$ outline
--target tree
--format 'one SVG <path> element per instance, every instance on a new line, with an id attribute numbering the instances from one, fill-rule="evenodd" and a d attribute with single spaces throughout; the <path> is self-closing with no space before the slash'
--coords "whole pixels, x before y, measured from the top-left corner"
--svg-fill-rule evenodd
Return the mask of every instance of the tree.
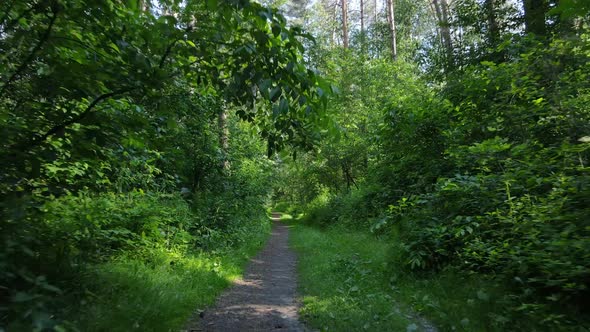
<path id="1" fill-rule="evenodd" d="M 349 41 L 348 20 L 348 0 L 341 0 L 342 18 L 342 29 L 343 47 L 348 49 L 349 45 Z"/>
<path id="2" fill-rule="evenodd" d="M 448 67 L 450 67 L 453 62 L 453 46 L 449 18 L 449 8 L 447 0 L 432 0 L 432 4 L 434 11 L 436 17 L 438 22 L 438 29 L 441 42 L 442 46 L 445 51 L 445 59 Z"/>
<path id="3" fill-rule="evenodd" d="M 395 60 L 397 59 L 397 43 L 395 13 L 395 0 L 386 0 L 386 9 L 390 35 L 391 41 L 390 39 L 391 45 L 390 43 L 392 59 Z"/>
<path id="4" fill-rule="evenodd" d="M 547 0 L 523 0 L 524 15 L 525 27 L 527 33 L 531 33 L 541 37 L 546 35 L 547 31 L 546 26 L 546 19 L 545 15 L 547 10 Z"/>
<path id="5" fill-rule="evenodd" d="M 500 39 L 500 29 L 498 20 L 497 15 L 497 8 L 498 0 L 486 0 L 484 4 L 485 10 L 487 14 L 487 22 L 488 38 L 489 44 L 493 47 L 497 47 Z"/>
<path id="6" fill-rule="evenodd" d="M 360 30 L 361 34 L 364 34 L 365 30 L 365 15 L 364 11 L 365 7 L 364 0 L 360 0 L 359 7 L 360 5 L 360 20 L 361 26 Z"/>
<path id="7" fill-rule="evenodd" d="M 229 104 L 243 107 L 239 114 L 242 119 L 257 123 L 261 135 L 269 141 L 269 153 L 278 150 L 287 144 L 309 146 L 309 120 L 321 109 L 330 88 L 301 63 L 303 46 L 297 38 L 307 38 L 299 28 L 287 28 L 285 19 L 276 12 L 253 3 L 235 4 L 230 1 L 219 1 L 216 11 L 209 11 L 211 3 L 170 1 L 160 3 L 177 14 L 157 16 L 149 11 L 130 11 L 118 5 L 105 9 L 93 1 L 70 0 L 63 3 L 51 1 L 23 7 L 13 7 L 9 12 L 0 41 L 3 83 L 0 87 L 0 106 L 6 118 L 2 153 L 12 157 L 1 160 L 7 183 L 18 184 L 20 179 L 34 178 L 55 156 L 46 150 L 56 149 L 55 142 L 64 139 L 71 140 L 80 126 L 103 126 L 99 114 L 114 111 L 113 103 L 118 101 L 141 107 L 145 96 L 160 96 L 169 86 L 184 84 L 191 91 L 213 91 Z M 60 150 L 73 148 L 70 141 L 60 145 Z M 81 136 L 78 145 L 86 144 Z M 306 76 L 310 80 L 301 85 Z"/>

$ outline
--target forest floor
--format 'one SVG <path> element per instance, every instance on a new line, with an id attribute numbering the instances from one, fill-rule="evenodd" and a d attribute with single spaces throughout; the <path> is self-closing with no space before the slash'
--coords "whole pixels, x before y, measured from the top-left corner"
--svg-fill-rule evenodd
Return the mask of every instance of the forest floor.
<path id="1" fill-rule="evenodd" d="M 233 286 L 220 296 L 213 307 L 197 314 L 188 324 L 186 331 L 267 331 L 271 330 L 284 331 L 305 331 L 304 326 L 298 320 L 299 305 L 296 298 L 297 284 L 296 264 L 297 260 L 296 254 L 289 247 L 289 226 L 281 223 L 279 214 L 273 214 L 273 226 L 271 235 L 264 249 L 253 258 L 246 269 L 244 277 L 235 281 Z"/>
<path id="2" fill-rule="evenodd" d="M 414 280 L 405 280 L 401 277 L 395 277 L 395 267 L 388 263 L 391 258 L 392 250 L 389 243 L 370 234 L 337 227 L 323 229 L 306 225 L 294 220 L 287 223 L 291 225 L 291 247 L 296 251 L 300 258 L 298 262 L 299 292 L 301 307 L 300 316 L 309 326 L 322 331 L 382 331 L 437 332 L 435 325 L 427 319 L 435 317 L 427 308 L 413 305 L 433 296 L 431 287 L 435 282 L 420 288 Z M 448 330 L 467 331 L 478 331 L 486 329 L 465 329 L 449 326 Z M 435 311 L 446 310 L 434 305 Z M 454 321 L 450 324 L 457 323 L 455 315 L 450 315 Z"/>

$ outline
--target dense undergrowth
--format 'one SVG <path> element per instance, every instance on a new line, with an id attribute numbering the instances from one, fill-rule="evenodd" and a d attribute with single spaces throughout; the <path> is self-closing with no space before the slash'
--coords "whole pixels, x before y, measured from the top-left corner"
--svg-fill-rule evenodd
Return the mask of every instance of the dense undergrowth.
<path id="1" fill-rule="evenodd" d="M 331 112 L 339 113 L 345 137 L 322 144 L 322 153 L 285 166 L 286 181 L 296 189 L 284 188 L 277 198 L 286 210 L 294 214 L 303 213 L 306 224 L 327 228 L 349 229 L 378 235 L 392 250 L 387 260 L 392 278 L 402 275 L 412 276 L 404 286 L 425 295 L 408 301 L 447 328 L 462 326 L 461 321 L 467 319 L 466 331 L 475 326 L 492 330 L 587 330 L 590 319 L 588 309 L 590 265 L 589 201 L 590 117 L 588 105 L 590 94 L 589 42 L 587 33 L 566 41 L 558 38 L 545 45 L 526 39 L 504 49 L 507 60 L 500 62 L 482 61 L 450 74 L 444 85 L 437 88 L 429 87 L 411 65 L 366 61 L 363 67 L 340 65 L 364 60 L 353 52 L 332 57 L 326 68 L 347 90 L 330 104 Z M 453 314 L 460 301 L 468 307 L 479 299 L 490 303 L 474 316 L 459 317 Z M 391 92 L 377 100 L 363 96 L 385 87 Z M 479 289 L 461 292 L 464 280 L 473 280 Z"/>
<path id="2" fill-rule="evenodd" d="M 286 146 L 308 147 L 319 137 L 308 134 L 317 130 L 331 86 L 303 63 L 303 41 L 310 38 L 301 29 L 289 27 L 278 11 L 250 1 L 188 1 L 50 0 L 28 1 L 0 1 L 0 331 L 178 331 L 192 312 L 210 303 L 228 281 L 238 275 L 247 256 L 260 246 L 269 230 L 269 219 L 265 210 L 271 190 L 273 160 L 265 157 Z"/>
<path id="3" fill-rule="evenodd" d="M 407 273 L 391 260 L 391 256 L 398 253 L 399 248 L 392 244 L 394 239 L 338 226 L 325 229 L 307 226 L 298 221 L 293 221 L 291 245 L 300 254 L 298 271 L 301 279 L 300 290 L 302 298 L 301 317 L 312 326 L 322 331 L 341 330 L 359 331 L 366 330 L 417 331 L 434 326 L 443 331 L 501 331 L 506 329 L 494 325 L 492 313 L 500 311 L 503 304 L 498 301 L 504 289 L 493 287 L 487 280 L 446 270 L 426 278 L 419 278 Z M 536 322 L 527 321 L 514 329 L 534 330 Z M 543 326 L 538 324 L 537 329 Z"/>
<path id="4" fill-rule="evenodd" d="M 87 331 L 175 331 L 181 328 L 193 313 L 213 303 L 215 297 L 239 275 L 246 261 L 263 243 L 271 228 L 266 210 L 271 178 L 266 175 L 272 163 L 263 157 L 264 146 L 254 138 L 243 138 L 241 146 L 233 147 L 232 155 L 251 154 L 231 163 L 231 171 L 218 171 L 203 175 L 198 180 L 199 189 L 172 191 L 177 179 L 159 176 L 169 165 L 163 164 L 146 167 L 148 171 L 118 174 L 111 182 L 139 186 L 127 191 L 106 190 L 98 192 L 89 188 L 47 196 L 36 194 L 22 198 L 24 204 L 5 207 L 9 217 L 2 225 L 2 252 L 0 256 L 2 288 L 2 325 L 8 331 L 48 330 Z M 236 128 L 243 125 L 235 122 L 229 130 L 237 137 L 242 134 Z M 112 159 L 111 166 L 133 168 L 124 159 L 121 165 Z M 204 141 L 205 148 L 210 148 L 216 141 Z M 143 183 L 137 181 L 136 176 L 142 176 Z"/>
<path id="5" fill-rule="evenodd" d="M 318 240 L 306 246 L 332 253 L 340 266 L 326 266 L 326 257 L 312 261 L 335 279 L 311 278 L 309 282 L 342 282 L 340 289 L 308 288 L 309 293 L 349 292 L 343 303 L 308 299 L 309 314 L 318 326 L 357 326 L 373 300 L 362 296 L 373 294 L 376 307 L 386 307 L 390 294 L 448 328 L 504 330 L 588 330 L 590 300 L 590 108 L 590 9 L 585 1 L 452 1 L 396 1 L 396 13 L 378 13 L 347 32 L 346 7 L 342 1 L 342 47 L 339 43 L 340 18 L 325 0 L 298 8 L 311 35 L 273 9 L 249 0 L 128 0 L 9 0 L 0 2 L 0 330 L 176 330 L 193 309 L 208 303 L 239 270 L 245 254 L 253 252 L 269 229 L 265 208 L 271 199 L 297 214 L 304 213 L 307 224 L 328 228 L 329 243 L 320 243 L 317 230 L 301 228 L 301 243 Z M 404 321 L 380 312 L 374 320 L 388 328 L 404 327 Z M 354 252 L 369 255 L 360 242 L 380 238 L 372 247 L 375 260 L 356 260 Z M 338 307 L 341 320 L 329 323 L 327 305 Z M 356 291 L 346 275 L 366 286 L 367 294 Z M 346 237 L 348 229 L 366 234 Z M 466 280 L 466 291 L 455 288 Z M 384 280 L 386 292 L 378 295 Z M 375 274 L 362 273 L 368 266 Z"/>
<path id="6" fill-rule="evenodd" d="M 302 307 L 300 311 L 301 318 L 309 325 L 323 331 L 342 331 L 381 330 L 398 331 L 405 330 L 410 321 L 402 312 L 407 310 L 396 302 L 394 295 L 388 287 L 384 266 L 387 255 L 387 246 L 365 234 L 351 233 L 344 229 L 336 229 L 328 231 L 322 231 L 302 225 L 294 220 L 291 224 L 290 245 L 299 254 L 298 265 L 299 286 L 301 295 Z"/>
<path id="7" fill-rule="evenodd" d="M 67 318 L 72 320 L 72 325 L 83 331 L 176 331 L 185 326 L 188 318 L 211 305 L 222 290 L 229 286 L 232 280 L 241 276 L 245 263 L 264 243 L 269 230 L 269 223 L 260 222 L 256 225 L 244 226 L 233 235 L 233 240 L 239 240 L 242 244 L 225 248 L 216 243 L 217 251 L 176 251 L 152 249 L 138 257 L 135 255 L 118 257 L 112 261 L 92 267 L 81 279 L 89 287 L 84 291 L 91 294 L 90 299 L 82 302 Z"/>
<path id="8" fill-rule="evenodd" d="M 195 310 L 210 305 L 221 290 L 229 285 L 231 280 L 240 275 L 244 263 L 264 243 L 270 224 L 261 200 L 237 200 L 230 195 L 217 195 L 224 198 L 223 204 L 208 205 L 218 211 L 194 208 L 178 194 L 150 193 L 136 191 L 124 194 L 95 194 L 83 193 L 61 197 L 44 204 L 41 209 L 42 217 L 26 226 L 14 225 L 10 232 L 11 237 L 4 242 L 2 279 L 12 287 L 4 313 L 7 331 L 42 330 L 48 328 L 87 331 L 147 331 L 178 331 Z M 218 226 L 220 219 L 224 221 L 223 227 Z"/>

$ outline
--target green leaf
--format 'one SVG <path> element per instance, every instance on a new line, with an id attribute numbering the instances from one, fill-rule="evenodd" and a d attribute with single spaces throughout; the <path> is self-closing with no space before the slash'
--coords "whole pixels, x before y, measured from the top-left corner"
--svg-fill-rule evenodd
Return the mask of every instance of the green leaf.
<path id="1" fill-rule="evenodd" d="M 115 43 L 111 42 L 110 44 L 109 42 L 109 47 L 116 52 L 120 54 L 120 50 L 118 46 Z"/>
<path id="2" fill-rule="evenodd" d="M 285 98 L 281 99 L 279 106 L 279 112 L 282 114 L 286 114 L 288 112 L 289 108 L 289 103 Z"/>
<path id="3" fill-rule="evenodd" d="M 39 297 L 41 295 L 36 294 L 32 294 L 23 292 L 18 292 L 13 296 L 12 300 L 15 302 L 19 303 L 26 302 L 30 301 Z"/>
<path id="4" fill-rule="evenodd" d="M 217 8 L 218 4 L 218 0 L 206 0 L 206 5 L 207 9 L 211 11 L 215 11 Z"/>
<path id="5" fill-rule="evenodd" d="M 275 24 L 273 24 L 272 28 L 272 32 L 274 36 L 274 37 L 278 37 L 280 35 L 281 31 L 281 27 Z"/>
<path id="6" fill-rule="evenodd" d="M 270 91 L 270 95 L 269 96 L 271 101 L 273 102 L 277 100 L 281 95 L 282 94 L 282 90 L 280 86 L 276 86 Z"/>
<path id="7" fill-rule="evenodd" d="M 319 97 L 323 97 L 324 95 L 324 90 L 321 88 L 319 87 L 316 89 Z"/>
<path id="8" fill-rule="evenodd" d="M 489 299 L 489 295 L 483 291 L 482 290 L 478 290 L 477 295 L 478 299 L 479 299 L 483 301 L 488 301 Z"/>
<path id="9" fill-rule="evenodd" d="M 259 89 L 259 90 L 263 96 L 264 97 L 269 97 L 269 90 L 272 84 L 272 80 L 268 79 L 263 79 L 265 80 L 260 81 L 258 85 Z"/>

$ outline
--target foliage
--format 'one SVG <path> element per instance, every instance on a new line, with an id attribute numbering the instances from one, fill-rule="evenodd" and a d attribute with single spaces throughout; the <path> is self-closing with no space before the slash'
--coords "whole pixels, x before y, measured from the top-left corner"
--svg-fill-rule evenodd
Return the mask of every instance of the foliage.
<path id="1" fill-rule="evenodd" d="M 255 238 L 266 232 L 268 223 L 261 223 L 266 217 L 259 201 L 249 201 L 233 194 L 220 198 L 226 200 L 216 203 L 216 211 L 202 209 L 201 213 L 192 212 L 190 206 L 177 194 L 153 194 L 136 191 L 123 194 L 108 193 L 99 195 L 84 193 L 59 197 L 47 202 L 40 208 L 42 215 L 30 220 L 26 225 L 10 225 L 11 238 L 3 240 L 1 284 L 12 285 L 5 295 L 9 300 L 3 308 L 6 320 L 14 327 L 29 324 L 37 328 L 48 328 L 65 324 L 75 310 L 66 303 L 76 296 L 89 305 L 84 319 L 99 325 L 88 325 L 89 330 L 100 330 L 99 324 L 123 324 L 109 326 L 123 330 L 133 326 L 133 322 L 109 321 L 109 301 L 120 302 L 131 312 L 130 306 L 145 305 L 139 296 L 152 297 L 178 276 L 187 279 L 190 265 L 183 269 L 182 261 L 192 264 L 191 252 L 206 250 L 214 254 L 203 253 L 204 259 L 216 261 L 228 251 L 250 249 L 261 244 Z M 186 297 L 180 309 L 184 310 L 181 317 L 173 316 L 179 312 L 161 312 L 166 303 L 157 301 L 143 309 L 157 311 L 167 319 L 175 317 L 172 323 L 165 321 L 160 323 L 180 326 L 194 307 L 196 300 Z M 179 282 L 178 287 L 190 287 L 219 277 L 196 272 L 185 282 L 190 282 L 192 286 Z M 215 283 L 215 290 L 197 288 L 193 291 L 208 299 L 205 303 L 210 303 L 214 294 L 227 285 L 225 281 Z M 165 269 L 171 259 L 177 260 L 177 269 L 163 271 L 161 276 L 151 270 L 153 265 Z M 141 288 L 150 278 L 165 278 L 147 289 Z M 110 268 L 121 274 L 121 280 L 112 283 L 105 280 L 113 277 Z M 170 301 L 180 300 L 171 289 L 167 289 L 171 297 Z M 72 329 L 88 323 L 70 321 Z M 236 208 L 238 201 L 247 204 Z M 242 264 L 240 259 L 229 264 Z M 224 219 L 233 223 L 220 224 Z M 167 257 L 164 265 L 160 256 Z M 119 284 L 117 291 L 110 289 Z"/>
<path id="2" fill-rule="evenodd" d="M 389 277 L 384 265 L 387 255 L 387 247 L 381 242 L 376 242 L 370 235 L 354 233 L 348 230 L 336 229 L 322 231 L 299 224 L 294 224 L 291 240 L 292 246 L 300 255 L 298 270 L 300 281 L 299 285 L 303 298 L 301 315 L 312 327 L 324 330 L 404 330 L 412 321 L 406 317 L 406 309 L 395 301 L 395 294 L 387 286 Z"/>
<path id="3" fill-rule="evenodd" d="M 383 236 L 376 236 L 361 230 L 337 227 L 321 230 L 293 221 L 292 245 L 300 254 L 299 277 L 305 282 L 300 284 L 303 300 L 302 314 L 311 325 L 322 330 L 336 328 L 356 330 L 375 329 L 418 330 L 426 324 L 435 324 L 439 330 L 468 331 L 501 331 L 515 327 L 506 325 L 509 320 L 500 314 L 507 301 L 501 297 L 506 292 L 491 279 L 447 269 L 424 277 L 406 273 L 392 257 L 403 255 L 397 234 L 393 233 Z M 518 327 L 527 330 L 544 330 L 539 321 L 527 320 L 519 316 L 514 319 L 521 323 Z M 428 322 L 420 317 L 428 317 Z"/>
<path id="4" fill-rule="evenodd" d="M 83 331 L 159 331 L 178 330 L 185 326 L 188 318 L 213 303 L 215 299 L 233 280 L 242 274 L 243 266 L 247 260 L 263 243 L 270 229 L 270 224 L 266 222 L 242 226 L 241 233 L 233 235 L 241 238 L 243 244 L 219 250 L 215 253 L 205 252 L 190 255 L 185 252 L 153 249 L 142 254 L 143 259 L 139 260 L 133 256 L 123 256 L 109 262 L 97 265 L 85 273 L 83 279 L 88 288 L 87 293 L 92 294 L 89 300 L 68 314 L 68 319 L 72 321 Z M 113 307 L 119 308 L 113 311 Z"/>
<path id="5" fill-rule="evenodd" d="M 220 254 L 230 248 L 242 247 L 252 239 L 251 232 L 267 224 L 263 206 L 267 201 L 272 163 L 263 157 L 288 145 L 309 149 L 319 137 L 313 133 L 323 120 L 323 109 L 332 89 L 329 83 L 303 63 L 303 41 L 311 38 L 300 29 L 288 27 L 285 19 L 276 11 L 248 1 L 152 1 L 70 0 L 10 1 L 0 3 L 0 170 L 0 295 L 3 299 L 0 315 L 0 326 L 17 326 L 22 329 L 66 328 L 65 313 L 73 306 L 72 293 L 89 302 L 96 300 L 84 292 L 92 278 L 83 279 L 92 270 L 116 270 L 137 280 L 129 270 L 138 269 L 149 275 L 150 252 L 157 251 L 189 256 L 204 250 Z M 137 293 L 134 285 L 121 282 L 120 292 Z M 180 271 L 173 270 L 161 278 L 174 279 Z M 121 256 L 128 257 L 119 265 L 112 260 Z M 237 143 L 223 144 L 228 135 Z M 97 278 L 103 279 L 109 274 L 96 272 Z M 66 327 L 76 329 L 76 321 Z M 229 114 L 224 123 L 218 119 Z"/>
<path id="6" fill-rule="evenodd" d="M 490 315 L 478 315 L 481 324 L 502 330 L 506 325 L 555 329 L 573 329 L 588 323 L 587 303 L 590 248 L 587 229 L 589 185 L 587 173 L 589 120 L 588 106 L 588 39 L 587 26 L 576 33 L 558 34 L 549 41 L 540 41 L 539 36 L 512 36 L 514 44 L 502 46 L 501 58 L 491 57 L 489 51 L 465 56 L 466 62 L 457 66 L 461 71 L 445 73 L 446 79 L 442 85 L 427 83 L 412 66 L 402 63 L 387 64 L 368 59 L 357 49 L 324 62 L 328 76 L 334 76 L 344 94 L 335 97 L 328 110 L 341 125 L 341 138 L 321 144 L 321 157 L 301 157 L 303 166 L 288 166 L 296 188 L 307 188 L 304 196 L 290 195 L 284 188 L 282 197 L 306 212 L 305 222 L 323 227 L 335 225 L 391 236 L 396 248 L 390 259 L 397 269 L 427 283 L 437 274 L 469 275 L 499 287 L 494 299 L 503 306 L 490 308 Z M 347 151 L 352 151 L 358 187 L 348 186 L 345 172 L 337 172 L 332 163 L 347 159 Z M 368 116 L 373 130 L 355 129 Z M 354 151 L 358 139 L 362 148 Z M 371 91 L 367 98 L 362 91 Z"/>
<path id="7" fill-rule="evenodd" d="M 590 268 L 585 264 L 590 256 L 587 230 L 584 222 L 587 218 L 588 178 L 586 172 L 589 146 L 581 140 L 589 129 L 587 108 L 578 102 L 588 98 L 587 63 L 575 60 L 587 51 L 573 51 L 572 44 L 556 41 L 550 48 L 522 54 L 518 62 L 497 64 L 484 63 L 446 92 L 458 105 L 447 114 L 452 120 L 451 126 L 442 130 L 445 146 L 444 158 L 454 166 L 453 173 L 435 173 L 438 177 L 433 188 L 413 193 L 409 206 L 405 198 L 390 208 L 391 222 L 406 220 L 400 224 L 409 267 L 423 269 L 439 268 L 451 264 L 475 271 L 499 273 L 515 291 L 513 309 L 537 317 L 547 315 L 543 323 L 557 326 L 576 323 L 571 316 L 558 309 L 563 306 L 580 305 L 587 296 L 587 278 Z M 553 81 L 547 81 L 547 75 L 532 74 L 544 70 L 559 70 L 546 63 L 557 63 L 563 55 L 571 58 Z"/>
<path id="8" fill-rule="evenodd" d="M 7 229 L 12 235 L 11 239 L 4 239 L 2 263 L 2 284 L 13 286 L 6 293 L 9 307 L 4 307 L 8 321 L 32 320 L 34 326 L 41 327 L 51 323 L 49 316 L 50 308 L 56 294 L 62 294 L 62 288 L 84 268 L 85 264 L 97 262 L 124 250 L 135 250 L 158 247 L 172 249 L 186 247 L 193 237 L 186 231 L 190 222 L 190 210 L 184 201 L 174 195 L 164 196 L 149 195 L 139 192 L 133 192 L 126 194 L 108 194 L 97 197 L 86 193 L 65 196 L 49 201 L 42 205 L 41 210 L 43 217 L 30 220 L 26 227 L 19 225 L 10 225 Z M 34 236 L 43 233 L 43 237 Z"/>
<path id="9" fill-rule="evenodd" d="M 248 244 L 254 233 L 268 229 L 264 211 L 271 198 L 296 215 L 305 211 L 308 224 L 354 228 L 390 238 L 393 254 L 386 258 L 380 247 L 373 247 L 375 258 L 395 264 L 396 271 L 379 270 L 378 280 L 403 273 L 427 283 L 434 274 L 466 275 L 492 283 L 501 307 L 489 306 L 490 314 L 472 326 L 524 326 L 532 320 L 549 329 L 571 328 L 588 322 L 587 302 L 590 254 L 589 211 L 590 103 L 588 5 L 580 1 L 543 1 L 534 9 L 524 0 L 522 14 L 516 3 L 505 1 L 434 1 L 440 13 L 430 16 L 427 2 L 396 1 L 399 58 L 391 62 L 388 49 L 391 31 L 383 13 L 371 13 L 362 32 L 351 23 L 351 48 L 339 48 L 337 13 L 326 0 L 313 3 L 314 12 L 298 1 L 297 16 L 318 36 L 318 42 L 275 10 L 247 0 L 178 1 L 64 0 L 6 1 L 0 3 L 0 298 L 0 325 L 22 330 L 134 328 L 136 324 L 121 318 L 118 328 L 99 320 L 92 326 L 93 315 L 107 317 L 105 302 L 119 303 L 140 316 L 158 317 L 163 326 L 177 326 L 192 304 L 187 298 L 179 299 L 183 313 L 151 306 L 142 312 L 138 302 L 152 302 L 161 287 L 185 287 L 209 300 L 223 285 L 218 277 L 192 267 L 203 259 L 207 262 Z M 376 291 L 376 281 L 362 274 L 364 264 L 344 256 L 339 268 L 331 268 L 355 304 L 363 303 L 349 280 L 367 283 Z M 206 291 L 182 271 L 192 271 L 215 286 L 212 292 Z M 89 303 L 80 313 L 73 309 L 76 295 Z M 332 238 L 339 248 L 356 240 Z M 172 293 L 166 292 L 162 305 L 173 303 Z M 359 306 L 350 310 L 355 317 L 365 317 Z M 172 256 L 179 267 L 165 265 Z M 323 311 L 318 301 L 310 311 Z M 89 286 L 95 277 L 105 283 Z M 490 298 L 487 291 L 477 298 Z"/>

